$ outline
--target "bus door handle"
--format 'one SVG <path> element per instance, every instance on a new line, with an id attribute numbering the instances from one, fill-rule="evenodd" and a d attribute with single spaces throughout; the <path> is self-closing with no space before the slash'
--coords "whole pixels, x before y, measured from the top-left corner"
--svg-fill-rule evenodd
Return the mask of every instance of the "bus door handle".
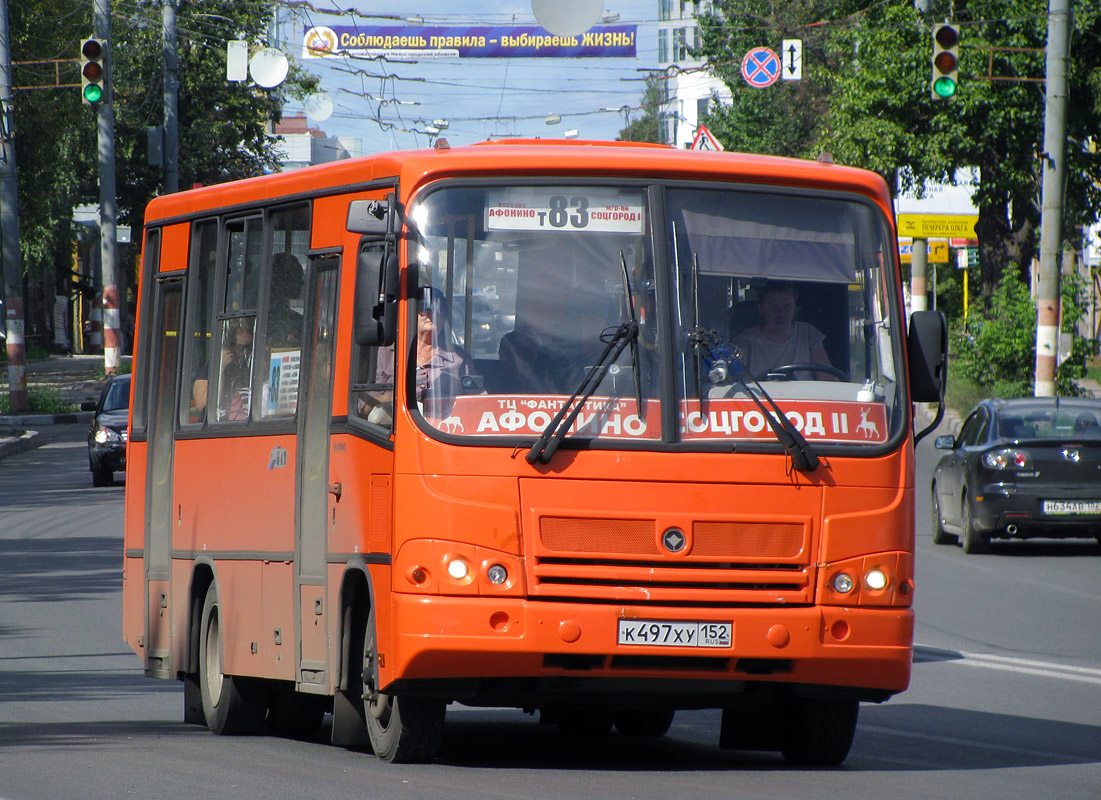
<path id="1" fill-rule="evenodd" d="M 334 482 L 329 485 L 328 490 L 330 494 L 334 495 L 334 496 L 338 502 L 341 498 L 342 492 L 342 482 Z"/>

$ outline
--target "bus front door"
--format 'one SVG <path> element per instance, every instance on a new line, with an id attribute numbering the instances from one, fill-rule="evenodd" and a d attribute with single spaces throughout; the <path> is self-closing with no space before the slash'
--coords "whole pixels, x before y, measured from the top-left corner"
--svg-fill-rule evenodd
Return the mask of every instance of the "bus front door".
<path id="1" fill-rule="evenodd" d="M 296 679 L 299 691 L 323 693 L 328 692 L 328 664 L 326 646 L 326 624 L 325 591 L 328 544 L 329 484 L 329 431 L 331 411 L 339 255 L 330 253 L 310 257 L 301 385 L 299 390 L 295 541 L 295 611 L 298 622 Z"/>

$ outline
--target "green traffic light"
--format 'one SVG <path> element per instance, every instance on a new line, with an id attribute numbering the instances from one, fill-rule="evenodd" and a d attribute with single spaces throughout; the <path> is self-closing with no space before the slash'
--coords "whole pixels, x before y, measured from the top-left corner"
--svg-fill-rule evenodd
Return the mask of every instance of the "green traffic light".
<path id="1" fill-rule="evenodd" d="M 949 98 L 954 96 L 957 91 L 957 83 L 950 78 L 946 77 L 941 77 L 933 82 L 933 90 L 939 98 Z"/>
<path id="2" fill-rule="evenodd" d="M 86 101 L 90 103 L 97 103 L 103 98 L 103 90 L 101 86 L 96 84 L 91 84 L 83 88 L 83 96 Z"/>

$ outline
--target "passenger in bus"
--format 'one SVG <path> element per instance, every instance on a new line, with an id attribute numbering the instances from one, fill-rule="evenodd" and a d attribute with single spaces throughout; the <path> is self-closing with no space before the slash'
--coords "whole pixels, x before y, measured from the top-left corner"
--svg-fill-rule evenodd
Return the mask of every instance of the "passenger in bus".
<path id="1" fill-rule="evenodd" d="M 827 367 L 831 365 L 823 344 L 825 336 L 811 324 L 794 320 L 799 305 L 796 286 L 792 282 L 771 281 L 761 290 L 758 301 L 758 324 L 736 335 L 732 341 L 746 353 L 746 371 L 756 379 L 761 380 L 778 367 L 794 364 L 821 364 Z M 834 376 L 822 371 L 812 372 L 808 370 L 797 372 L 792 377 L 802 379 L 837 380 Z"/>
<path id="2" fill-rule="evenodd" d="M 253 319 L 238 319 L 229 323 L 223 342 L 221 356 L 218 419 L 223 420 L 238 421 L 248 419 L 251 399 L 251 381 L 253 346 Z"/>
<path id="3" fill-rule="evenodd" d="M 420 290 L 417 306 L 417 331 L 415 345 L 416 374 L 415 379 L 415 398 L 425 416 L 436 421 L 448 418 L 457 395 L 481 393 L 472 372 L 472 357 L 453 339 L 449 315 L 443 296 L 430 286 Z"/>
<path id="4" fill-rule="evenodd" d="M 300 348 L 303 332 L 303 316 L 292 307 L 292 301 L 300 300 L 304 281 L 302 265 L 295 256 L 286 251 L 273 255 L 272 278 L 268 324 L 268 351 Z"/>
<path id="5" fill-rule="evenodd" d="M 479 394 L 484 392 L 472 370 L 472 357 L 452 338 L 450 320 L 442 294 L 431 287 L 425 287 L 420 290 L 417 303 L 417 331 L 414 343 L 416 372 L 414 396 L 421 411 L 429 420 L 442 421 L 449 417 L 456 396 L 463 394 Z M 381 384 L 394 382 L 394 352 L 393 347 L 379 350 L 374 382 Z M 367 408 L 365 403 L 360 408 L 361 413 Z"/>

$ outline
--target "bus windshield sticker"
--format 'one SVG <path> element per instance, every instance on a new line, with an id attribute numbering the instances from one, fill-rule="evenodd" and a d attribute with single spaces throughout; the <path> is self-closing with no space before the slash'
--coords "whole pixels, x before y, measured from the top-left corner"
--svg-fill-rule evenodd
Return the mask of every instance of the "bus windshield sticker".
<path id="1" fill-rule="evenodd" d="M 432 423 L 448 432 L 479 436 L 519 435 L 526 436 L 538 435 L 567 401 L 565 396 L 472 395 L 457 397 L 446 421 Z M 881 444 L 888 438 L 886 405 L 880 403 L 784 399 L 783 412 L 809 441 Z M 757 406 L 748 399 L 708 399 L 701 409 L 697 401 L 681 401 L 679 438 L 694 441 L 732 438 L 744 440 L 773 440 L 776 436 Z M 590 397 L 569 432 L 571 436 L 655 440 L 660 438 L 660 410 L 656 402 L 647 402 L 644 418 L 638 416 L 634 398 Z"/>
<path id="2" fill-rule="evenodd" d="M 643 234 L 645 213 L 641 196 L 633 192 L 629 194 L 605 190 L 580 189 L 568 187 L 532 187 L 521 189 L 510 189 L 491 192 L 487 197 L 485 226 L 487 230 L 542 231 L 562 231 Z"/>
<path id="3" fill-rule="evenodd" d="M 267 381 L 264 386 L 265 396 L 266 415 L 293 415 L 296 409 L 301 351 L 297 349 L 274 350 L 271 354 Z"/>

